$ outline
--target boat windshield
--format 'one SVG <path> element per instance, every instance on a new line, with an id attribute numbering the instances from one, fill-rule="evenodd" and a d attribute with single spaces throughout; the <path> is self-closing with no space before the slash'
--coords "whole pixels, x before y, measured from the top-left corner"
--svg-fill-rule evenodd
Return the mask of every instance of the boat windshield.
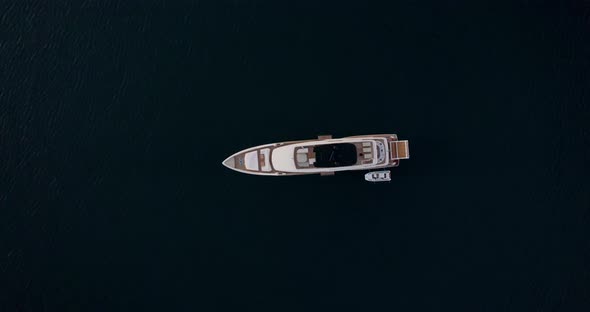
<path id="1" fill-rule="evenodd" d="M 357 154 L 356 145 L 349 143 L 340 143 L 336 144 L 331 144 L 321 145 L 315 146 L 313 150 L 315 153 L 316 161 L 315 159 L 314 167 L 322 168 L 329 167 L 334 167 L 349 166 L 353 165 L 357 163 Z"/>

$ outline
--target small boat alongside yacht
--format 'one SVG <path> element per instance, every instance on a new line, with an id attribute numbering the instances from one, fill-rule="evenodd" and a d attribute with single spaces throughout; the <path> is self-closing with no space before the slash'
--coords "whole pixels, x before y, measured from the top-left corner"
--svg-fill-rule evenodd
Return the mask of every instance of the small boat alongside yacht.
<path id="1" fill-rule="evenodd" d="M 371 182 L 386 182 L 391 181 L 391 171 L 389 170 L 385 170 L 381 171 L 376 171 L 370 172 L 365 174 L 365 180 Z"/>

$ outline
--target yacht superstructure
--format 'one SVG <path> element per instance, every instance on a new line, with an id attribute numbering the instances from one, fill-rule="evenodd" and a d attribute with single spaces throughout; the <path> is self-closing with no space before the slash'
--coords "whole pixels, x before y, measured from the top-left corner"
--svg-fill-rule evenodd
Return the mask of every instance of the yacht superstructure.
<path id="1" fill-rule="evenodd" d="M 223 165 L 231 169 L 244 173 L 257 175 L 280 176 L 310 174 L 332 175 L 338 171 L 361 170 L 370 170 L 398 166 L 400 159 L 409 159 L 409 148 L 407 140 L 399 140 L 395 134 L 377 134 L 375 135 L 364 135 L 339 138 L 333 138 L 328 135 L 323 135 L 313 140 L 292 141 L 267 144 L 246 149 L 232 155 L 223 161 Z"/>

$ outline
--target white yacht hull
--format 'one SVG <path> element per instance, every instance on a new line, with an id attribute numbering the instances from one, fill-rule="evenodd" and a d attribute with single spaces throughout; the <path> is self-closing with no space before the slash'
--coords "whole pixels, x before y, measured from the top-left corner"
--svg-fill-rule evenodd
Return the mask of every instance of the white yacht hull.
<path id="1" fill-rule="evenodd" d="M 221 163 L 226 167 L 239 172 L 256 175 L 275 176 L 286 176 L 291 175 L 314 174 L 330 175 L 340 171 L 363 170 L 371 170 L 398 166 L 400 159 L 409 159 L 408 141 L 400 141 L 395 134 L 380 134 L 376 135 L 363 135 L 334 139 L 329 136 L 321 136 L 317 139 L 274 143 L 257 146 L 240 151 L 228 157 Z"/>

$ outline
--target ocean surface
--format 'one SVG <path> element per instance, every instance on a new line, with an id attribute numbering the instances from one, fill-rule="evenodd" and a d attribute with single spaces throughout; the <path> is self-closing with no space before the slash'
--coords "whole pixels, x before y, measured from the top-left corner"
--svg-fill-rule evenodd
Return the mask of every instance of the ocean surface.
<path id="1" fill-rule="evenodd" d="M 590 105 L 590 8 L 586 1 L 385 1 L 374 3 L 362 1 L 71 1 L 9 0 L 0 3 L 0 311 L 590 311 Z M 245 175 L 224 168 L 220 162 L 235 151 L 265 143 L 314 138 L 321 133 L 336 137 L 390 132 L 410 141 L 411 158 L 393 170 L 391 183 L 369 184 L 362 179 L 365 172 L 345 172 L 334 176 L 262 177 Z"/>

